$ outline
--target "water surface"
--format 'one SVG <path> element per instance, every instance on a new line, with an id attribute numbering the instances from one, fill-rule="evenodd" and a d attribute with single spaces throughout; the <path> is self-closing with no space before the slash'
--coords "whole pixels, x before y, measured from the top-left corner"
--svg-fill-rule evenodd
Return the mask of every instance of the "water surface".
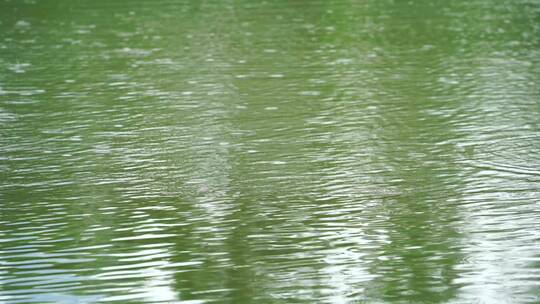
<path id="1" fill-rule="evenodd" d="M 0 0 L 0 303 L 522 303 L 540 303 L 540 4 L 533 0 L 375 1 L 246 1 L 141 1 Z"/>

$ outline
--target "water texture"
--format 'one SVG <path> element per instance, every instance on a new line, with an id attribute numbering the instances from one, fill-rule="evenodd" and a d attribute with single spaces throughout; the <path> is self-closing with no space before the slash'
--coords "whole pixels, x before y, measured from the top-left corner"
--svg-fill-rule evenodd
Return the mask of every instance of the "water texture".
<path id="1" fill-rule="evenodd" d="M 540 2 L 533 0 L 374 1 L 368 0 L 257 1 L 93 0 L 0 0 L 0 303 L 526 303 L 540 303 Z"/>

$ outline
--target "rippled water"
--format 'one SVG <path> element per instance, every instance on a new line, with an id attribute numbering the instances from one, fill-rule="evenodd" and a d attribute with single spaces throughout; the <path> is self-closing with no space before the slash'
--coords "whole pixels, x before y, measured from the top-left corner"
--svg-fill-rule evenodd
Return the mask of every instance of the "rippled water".
<path id="1" fill-rule="evenodd" d="M 0 303 L 10 303 L 426 303 L 539 303 L 540 297 L 540 6 L 536 0 L 374 1 L 229 1 L 134 1 L 0 0 Z"/>

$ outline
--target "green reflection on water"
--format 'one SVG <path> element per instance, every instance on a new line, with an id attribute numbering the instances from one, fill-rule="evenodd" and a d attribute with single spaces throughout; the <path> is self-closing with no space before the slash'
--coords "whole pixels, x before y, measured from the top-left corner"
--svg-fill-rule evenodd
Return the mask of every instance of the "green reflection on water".
<path id="1" fill-rule="evenodd" d="M 425 302 L 429 303 L 512 302 L 538 302 L 540 173 L 538 96 L 540 7 L 533 1 L 453 1 L 447 4 L 430 1 L 312 1 L 308 2 L 196 1 L 40 1 L 0 1 L 0 302 L 15 303 L 171 302 L 284 303 Z"/>

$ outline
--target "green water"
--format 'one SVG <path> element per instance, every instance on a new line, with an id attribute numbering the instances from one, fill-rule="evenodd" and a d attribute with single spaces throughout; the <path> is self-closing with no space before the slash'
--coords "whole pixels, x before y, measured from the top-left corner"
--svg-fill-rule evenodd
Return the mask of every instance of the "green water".
<path id="1" fill-rule="evenodd" d="M 186 1 L 164 0 L 146 1 L 0 0 L 0 303 L 486 303 L 540 303 L 540 2 L 533 0 L 372 1 L 368 0 L 259 1 L 237 0 Z"/>

